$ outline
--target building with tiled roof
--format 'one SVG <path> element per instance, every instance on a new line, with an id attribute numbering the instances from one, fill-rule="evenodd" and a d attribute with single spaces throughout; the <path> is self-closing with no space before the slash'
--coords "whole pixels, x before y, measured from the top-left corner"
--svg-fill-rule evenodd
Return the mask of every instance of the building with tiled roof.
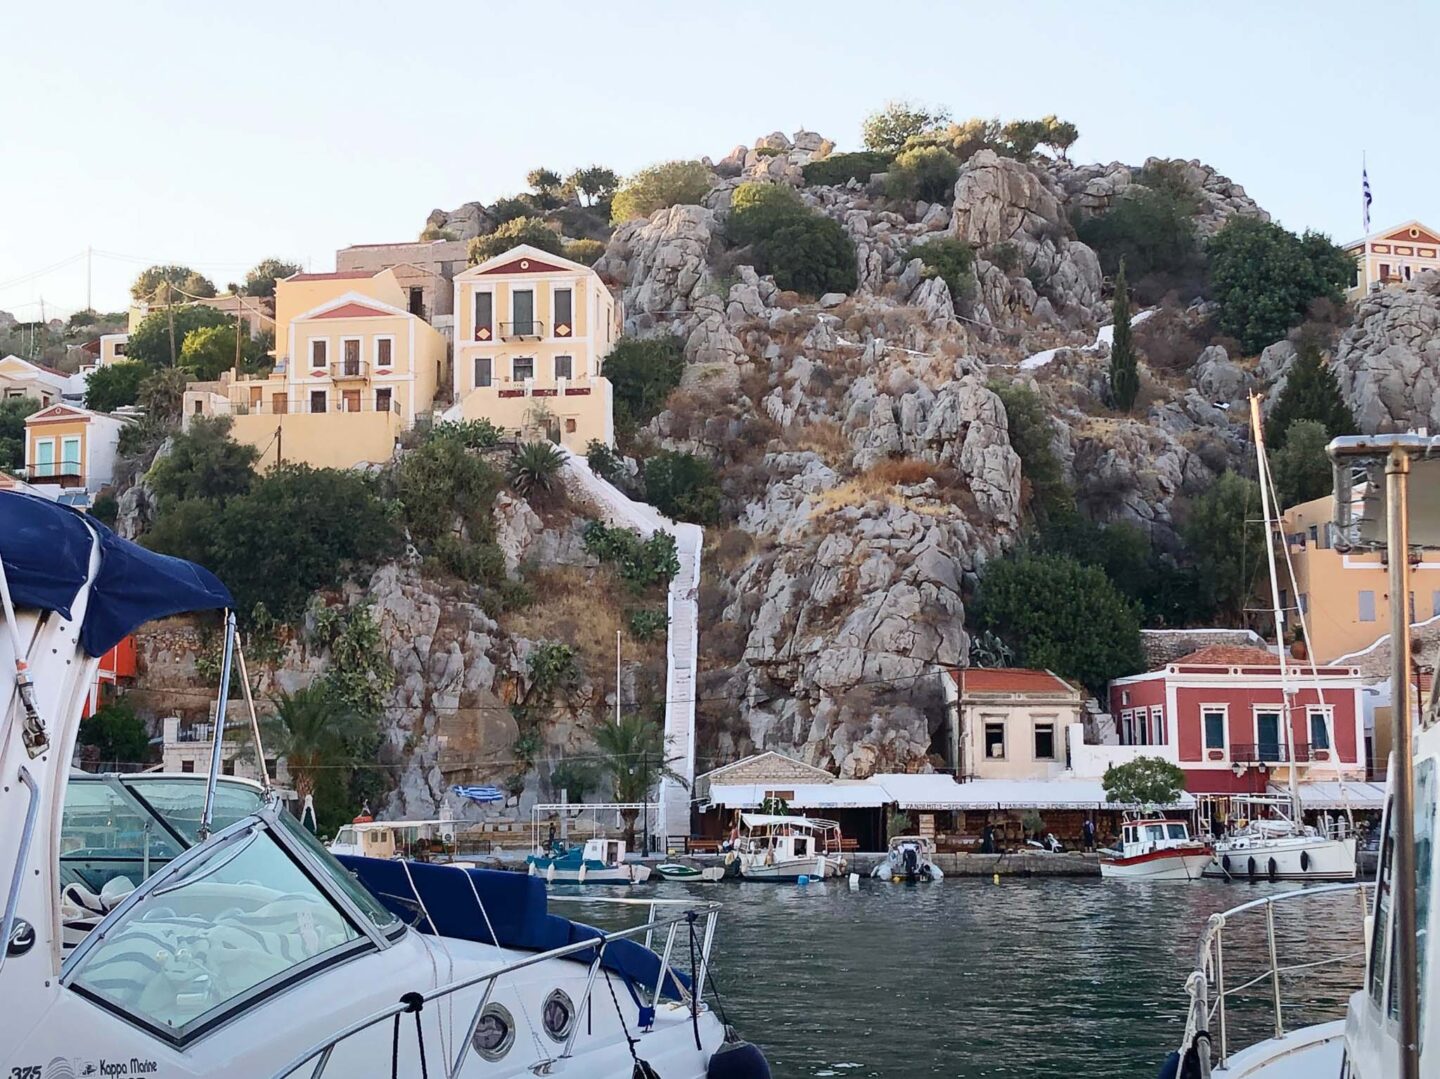
<path id="1" fill-rule="evenodd" d="M 371 243 L 352 245 L 336 252 L 336 271 L 368 271 L 372 273 L 391 268 L 406 296 L 406 305 L 408 310 L 443 330 L 451 325 L 454 308 L 454 278 L 469 267 L 468 241 L 436 239 L 438 240 L 389 243 Z"/>
<path id="2" fill-rule="evenodd" d="M 1363 685 L 1358 666 L 1292 663 L 1287 673 L 1291 696 L 1287 713 L 1286 686 L 1277 654 L 1268 649 L 1251 645 L 1213 644 L 1180 656 L 1147 672 L 1111 681 L 1108 704 L 1123 746 L 1145 746 L 1145 753 L 1173 761 L 1186 773 L 1188 791 L 1200 794 L 1264 793 L 1269 782 L 1286 782 L 1292 767 L 1301 783 L 1365 778 L 1368 753 L 1364 720 Z"/>
<path id="3" fill-rule="evenodd" d="M 1347 294 L 1348 299 L 1357 300 L 1369 293 L 1386 287 L 1405 284 L 1422 272 L 1440 270 L 1440 232 L 1416 220 L 1410 220 L 1399 225 L 1385 228 L 1344 245 L 1344 250 L 1356 259 L 1356 275 Z"/>
<path id="4" fill-rule="evenodd" d="M 1054 779 L 1066 770 L 1071 727 L 1081 727 L 1082 691 L 1051 671 L 1016 668 L 968 668 L 944 672 L 942 678 L 947 704 L 947 757 L 962 779 Z"/>

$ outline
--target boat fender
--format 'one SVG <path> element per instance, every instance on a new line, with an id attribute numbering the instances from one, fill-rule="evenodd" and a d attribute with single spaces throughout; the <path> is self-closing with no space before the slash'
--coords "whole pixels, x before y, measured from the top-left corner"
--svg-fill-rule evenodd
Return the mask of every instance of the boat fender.
<path id="1" fill-rule="evenodd" d="M 1249 880 L 1253 882 L 1256 878 L 1256 862 L 1253 856 L 1248 858 L 1247 867 L 1247 872 Z"/>
<path id="2" fill-rule="evenodd" d="M 1228 873 L 1231 868 L 1231 860 L 1229 854 L 1222 855 L 1221 863 L 1223 868 Z"/>
<path id="3" fill-rule="evenodd" d="M 807 886 L 810 880 L 809 876 L 805 874 L 800 874 L 797 879 L 797 885 L 802 887 Z"/>
<path id="4" fill-rule="evenodd" d="M 1277 879 L 1278 867 L 1275 858 L 1271 857 L 1268 861 L 1268 878 L 1272 883 Z"/>
<path id="5" fill-rule="evenodd" d="M 1300 864 L 1302 871 L 1307 871 L 1310 867 L 1310 858 L 1307 851 L 1302 851 L 1300 855 Z"/>
<path id="6" fill-rule="evenodd" d="M 711 1057 L 706 1072 L 706 1079 L 770 1079 L 771 1071 L 763 1053 L 754 1045 L 745 1041 L 725 1042 Z"/>

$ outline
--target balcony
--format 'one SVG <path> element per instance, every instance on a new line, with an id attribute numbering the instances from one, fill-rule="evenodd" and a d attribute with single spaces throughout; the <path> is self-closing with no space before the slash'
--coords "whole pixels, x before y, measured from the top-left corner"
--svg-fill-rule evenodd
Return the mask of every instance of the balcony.
<path id="1" fill-rule="evenodd" d="M 364 380 L 369 377 L 369 361 L 363 359 L 347 360 L 332 361 L 330 366 L 332 379 L 339 381 Z"/>
<path id="2" fill-rule="evenodd" d="M 17 476 L 32 483 L 49 484 L 56 484 L 62 487 L 84 486 L 85 481 L 83 465 L 78 462 L 65 461 L 33 464 L 17 471 Z"/>
<path id="3" fill-rule="evenodd" d="M 1237 744 L 1232 746 L 1231 753 L 1232 764 L 1251 765 L 1270 765 L 1296 763 L 1308 763 L 1313 759 L 1310 745 L 1306 743 L 1299 743 L 1289 746 L 1278 743 L 1261 743 L 1257 744 Z"/>
<path id="4" fill-rule="evenodd" d="M 506 341 L 537 341 L 542 339 L 545 335 L 543 323 L 537 319 L 511 321 L 499 323 L 499 339 Z"/>

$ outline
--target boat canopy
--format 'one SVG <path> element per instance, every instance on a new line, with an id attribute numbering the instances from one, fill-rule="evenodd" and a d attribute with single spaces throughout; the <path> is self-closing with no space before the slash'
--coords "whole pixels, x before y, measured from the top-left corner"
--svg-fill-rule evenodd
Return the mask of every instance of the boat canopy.
<path id="1" fill-rule="evenodd" d="M 789 826 L 813 830 L 828 830 L 835 829 L 839 826 L 832 821 L 795 816 L 742 813 L 741 818 L 743 824 L 748 828 L 775 826 Z"/>
<path id="2" fill-rule="evenodd" d="M 120 537 L 93 518 L 41 497 L 18 492 L 0 492 L 0 553 L 12 598 L 17 608 L 38 608 L 70 618 L 72 607 L 88 579 L 92 548 L 98 538 L 101 562 L 93 582 L 80 633 L 80 645 L 92 657 L 101 656 L 141 624 L 175 614 L 232 607 L 231 593 L 211 572 L 185 560 L 152 552 Z"/>

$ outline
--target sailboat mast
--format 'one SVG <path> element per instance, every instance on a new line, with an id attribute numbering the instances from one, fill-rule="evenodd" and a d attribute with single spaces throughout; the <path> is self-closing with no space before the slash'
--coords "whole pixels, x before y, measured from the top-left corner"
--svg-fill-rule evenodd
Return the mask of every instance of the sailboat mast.
<path id="1" fill-rule="evenodd" d="M 1269 472 L 1265 449 L 1259 395 L 1250 395 L 1251 423 L 1257 458 L 1265 536 L 1265 546 L 1283 699 L 1282 726 L 1282 739 L 1287 751 L 1292 822 L 1298 824 L 1301 819 L 1292 734 L 1293 690 L 1290 683 L 1289 670 L 1284 641 L 1284 612 L 1281 605 L 1278 571 L 1274 547 L 1274 530 L 1271 523 L 1277 523 L 1271 512 Z"/>

